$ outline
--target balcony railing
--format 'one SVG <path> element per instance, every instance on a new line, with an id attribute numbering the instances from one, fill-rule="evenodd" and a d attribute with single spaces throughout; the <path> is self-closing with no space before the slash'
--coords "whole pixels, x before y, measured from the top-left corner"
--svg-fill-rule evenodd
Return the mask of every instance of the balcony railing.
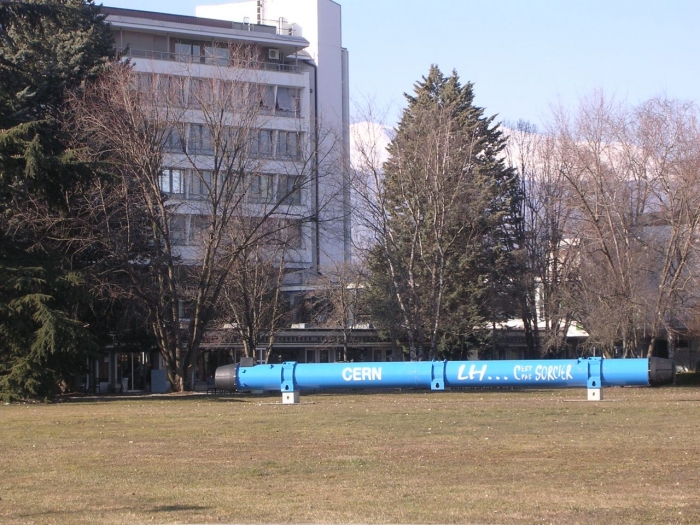
<path id="1" fill-rule="evenodd" d="M 236 61 L 235 65 L 225 58 L 215 56 L 207 57 L 196 56 L 185 54 L 148 50 L 144 50 L 125 48 L 117 48 L 117 54 L 119 57 L 140 58 L 169 61 L 207 64 L 211 65 L 243 67 L 247 69 L 253 69 L 269 71 L 277 71 L 301 74 L 301 68 L 297 65 L 269 62 L 246 60 L 248 61 Z"/>

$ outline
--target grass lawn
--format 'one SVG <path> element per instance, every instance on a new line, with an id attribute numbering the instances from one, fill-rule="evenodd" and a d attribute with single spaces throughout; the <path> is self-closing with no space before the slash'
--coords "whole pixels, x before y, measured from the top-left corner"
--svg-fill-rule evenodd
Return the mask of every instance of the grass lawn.
<path id="1" fill-rule="evenodd" d="M 0 405 L 0 523 L 107 523 L 126 524 L 149 523 L 592 523 L 700 523 L 700 387 L 606 388 L 603 402 L 587 402 L 585 389 L 521 391 L 389 392 L 374 394 L 302 394 L 300 405 L 281 405 L 281 395 L 179 396 L 175 395 L 120 398 L 78 398 L 54 405 Z"/>

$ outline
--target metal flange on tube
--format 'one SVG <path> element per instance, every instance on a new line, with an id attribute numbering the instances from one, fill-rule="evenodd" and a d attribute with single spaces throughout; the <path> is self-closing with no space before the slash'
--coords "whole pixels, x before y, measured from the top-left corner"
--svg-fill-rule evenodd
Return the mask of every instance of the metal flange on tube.
<path id="1" fill-rule="evenodd" d="M 598 357 L 563 360 L 454 361 L 429 361 L 308 364 L 293 362 L 247 366 L 236 364 L 220 367 L 216 370 L 215 381 L 217 389 L 242 391 L 257 390 L 281 391 L 284 403 L 298 403 L 301 391 L 341 389 L 421 388 L 435 390 L 450 388 L 491 387 L 588 388 L 588 400 L 601 400 L 603 386 L 653 386 L 673 383 L 676 369 L 672 360 L 659 358 L 637 359 L 605 359 Z"/>

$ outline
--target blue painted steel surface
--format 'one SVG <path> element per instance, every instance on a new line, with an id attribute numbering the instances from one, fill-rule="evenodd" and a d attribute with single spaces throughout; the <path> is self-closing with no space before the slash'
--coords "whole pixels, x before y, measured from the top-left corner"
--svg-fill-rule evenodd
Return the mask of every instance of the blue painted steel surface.
<path id="1" fill-rule="evenodd" d="M 423 388 L 435 390 L 459 387 L 490 387 L 505 386 L 528 387 L 581 387 L 596 388 L 612 386 L 648 386 L 650 382 L 650 359 L 619 359 L 581 358 L 565 360 L 458 361 L 386 362 L 309 364 L 291 362 L 273 365 L 258 365 L 250 367 L 237 367 L 235 382 L 237 390 L 250 390 L 295 391 L 333 389 L 403 388 Z"/>

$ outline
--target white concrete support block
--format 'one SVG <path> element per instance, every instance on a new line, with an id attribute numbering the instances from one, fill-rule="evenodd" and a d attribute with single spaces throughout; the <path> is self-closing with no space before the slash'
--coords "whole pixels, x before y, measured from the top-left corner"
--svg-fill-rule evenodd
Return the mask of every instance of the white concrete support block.
<path id="1" fill-rule="evenodd" d="M 603 389 L 601 388 L 589 388 L 588 390 L 587 388 L 588 396 L 588 401 L 602 401 L 603 399 Z"/>
<path id="2" fill-rule="evenodd" d="M 300 391 L 294 391 L 292 392 L 282 392 L 282 400 L 283 404 L 300 404 Z"/>

